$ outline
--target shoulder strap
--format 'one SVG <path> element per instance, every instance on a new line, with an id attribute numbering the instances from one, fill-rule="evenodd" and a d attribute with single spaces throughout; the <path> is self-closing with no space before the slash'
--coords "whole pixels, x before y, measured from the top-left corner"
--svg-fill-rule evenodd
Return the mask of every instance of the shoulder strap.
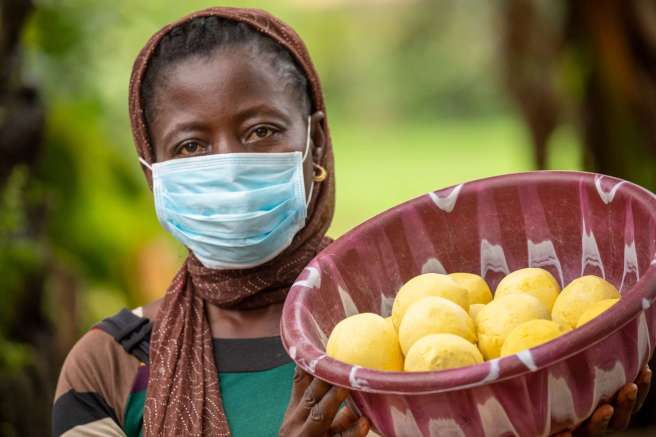
<path id="1" fill-rule="evenodd" d="M 152 327 L 152 323 L 149 319 L 137 316 L 132 312 L 123 308 L 120 312 L 113 316 L 106 318 L 99 323 L 94 327 L 102 330 L 114 338 L 124 349 L 128 353 L 132 355 L 142 362 L 147 364 L 149 360 L 149 343 Z"/>

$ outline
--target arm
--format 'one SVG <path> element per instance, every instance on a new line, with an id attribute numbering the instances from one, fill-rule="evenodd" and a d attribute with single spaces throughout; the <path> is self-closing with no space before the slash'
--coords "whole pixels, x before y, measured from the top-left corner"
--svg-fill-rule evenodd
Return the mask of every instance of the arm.
<path id="1" fill-rule="evenodd" d="M 118 437 L 126 437 L 118 423 L 115 413 L 101 396 L 93 392 L 79 392 L 71 389 L 57 398 L 53 406 L 52 418 L 53 422 L 52 429 L 52 437 L 95 437 L 99 436 Z"/>
<path id="2" fill-rule="evenodd" d="M 121 426 L 123 411 L 123 405 L 131 384 L 130 375 L 134 375 L 138 366 L 138 361 L 128 356 L 110 336 L 100 330 L 92 330 L 81 338 L 68 355 L 61 371 L 57 387 L 52 413 L 52 436 L 57 437 L 99 436 L 122 437 L 126 436 Z"/>

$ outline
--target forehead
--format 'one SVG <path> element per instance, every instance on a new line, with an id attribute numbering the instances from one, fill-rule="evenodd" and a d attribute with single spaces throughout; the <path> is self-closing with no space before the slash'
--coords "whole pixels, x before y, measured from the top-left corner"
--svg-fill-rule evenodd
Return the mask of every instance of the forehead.
<path id="1" fill-rule="evenodd" d="M 252 54 L 247 50 L 238 48 L 215 51 L 208 56 L 193 56 L 177 63 L 167 69 L 162 79 L 162 86 L 157 93 L 158 105 L 163 110 L 175 108 L 179 111 L 192 112 L 212 112 L 214 116 L 218 114 L 227 116 L 239 112 L 242 108 L 260 104 L 271 106 L 292 116 L 301 110 L 301 105 L 297 95 L 269 62 Z"/>

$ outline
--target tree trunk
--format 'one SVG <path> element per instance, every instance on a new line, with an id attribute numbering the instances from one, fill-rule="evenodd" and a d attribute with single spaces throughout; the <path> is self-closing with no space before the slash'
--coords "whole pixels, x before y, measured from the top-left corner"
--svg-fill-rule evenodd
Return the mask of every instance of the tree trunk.
<path id="1" fill-rule="evenodd" d="M 53 391 L 59 362 L 53 328 L 46 317 L 44 304 L 47 248 L 44 242 L 44 198 L 38 194 L 35 169 L 44 132 L 44 111 L 36 89 L 25 84 L 21 74 L 20 37 L 27 18 L 33 6 L 29 0 L 0 0 L 0 282 L 0 305 L 2 309 L 0 320 L 0 436 L 42 436 L 50 434 L 50 414 Z"/>
<path id="2" fill-rule="evenodd" d="M 562 0 L 558 2 L 546 2 L 535 0 L 507 0 L 502 7 L 503 37 L 504 81 L 529 129 L 532 139 L 538 168 L 545 168 L 549 136 L 560 122 L 568 122 L 574 124 L 585 152 L 582 161 L 584 169 L 625 178 L 656 192 L 656 3 L 649 0 Z"/>

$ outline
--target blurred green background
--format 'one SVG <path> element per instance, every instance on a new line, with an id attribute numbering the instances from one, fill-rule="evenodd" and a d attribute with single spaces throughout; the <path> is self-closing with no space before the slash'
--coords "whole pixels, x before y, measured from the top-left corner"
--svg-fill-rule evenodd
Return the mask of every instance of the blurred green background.
<path id="1" fill-rule="evenodd" d="M 656 20 L 654 3 L 630 0 L 619 13 L 619 3 L 607 0 L 555 1 L 512 0 L 493 2 L 466 0 L 289 0 L 281 1 L 231 1 L 229 5 L 265 8 L 293 26 L 306 42 L 323 82 L 336 159 L 337 211 L 329 235 L 335 237 L 385 209 L 430 191 L 475 178 L 539 168 L 595 170 L 624 177 L 656 189 L 653 168 L 656 133 L 655 85 L 656 34 L 642 23 Z M 20 372 L 43 358 L 56 361 L 41 373 L 45 386 L 54 380 L 62 358 L 83 330 L 121 308 L 138 306 L 161 296 L 186 254 L 160 227 L 133 146 L 127 112 L 127 88 L 133 60 L 149 36 L 169 21 L 216 2 L 167 0 L 39 0 L 35 2 L 0 0 L 0 14 L 4 28 L 0 28 L 0 74 L 0 150 L 7 158 L 0 171 L 0 373 L 14 376 L 0 379 L 0 392 L 35 383 Z M 0 435 L 15 435 L 20 426 L 12 427 L 0 417 Z M 32 132 L 34 136 L 11 136 L 16 132 Z"/>
<path id="2" fill-rule="evenodd" d="M 323 81 L 336 158 L 337 202 L 335 219 L 329 234 L 335 237 L 375 214 L 412 197 L 459 182 L 497 174 L 533 169 L 532 147 L 524 125 L 516 116 L 500 84 L 497 45 L 499 38 L 493 6 L 471 2 L 435 2 L 435 17 L 424 23 L 425 10 L 413 2 L 387 2 L 283 1 L 277 2 L 237 1 L 230 4 L 266 8 L 292 25 L 306 41 Z M 139 305 L 161 294 L 184 253 L 161 229 L 154 214 L 151 198 L 136 158 L 127 115 L 127 86 L 134 57 L 150 35 L 164 24 L 188 12 L 216 3 L 203 1 L 127 1 L 40 2 L 25 32 L 25 74 L 41 87 L 48 109 L 45 170 L 48 187 L 54 188 L 51 203 L 51 240 L 56 251 L 63 251 L 83 280 L 81 321 L 85 327 L 121 307 Z M 552 167 L 579 168 L 576 142 L 565 132 L 559 137 Z M 170 250 L 176 255 L 163 254 L 144 261 L 145 254 Z M 154 288 L 145 283 L 154 276 L 159 276 Z M 172 261 L 157 268 L 162 256 Z"/>
<path id="3" fill-rule="evenodd" d="M 436 2 L 435 17 L 424 24 L 424 11 L 416 2 L 342 2 L 317 0 L 280 2 L 236 1 L 232 5 L 265 8 L 293 25 L 306 42 L 323 81 L 336 158 L 337 202 L 335 219 L 329 234 L 335 237 L 377 213 L 410 198 L 469 179 L 534 168 L 530 140 L 521 121 L 516 117 L 500 84 L 497 57 L 498 30 L 492 6 L 470 2 Z M 190 11 L 216 4 L 203 1 L 159 1 L 127 2 L 76 1 L 39 4 L 25 34 L 27 75 L 41 86 L 49 111 L 46 156 L 48 185 L 57 187 L 52 205 L 52 242 L 74 262 L 84 277 L 83 325 L 87 325 L 124 306 L 138 305 L 161 294 L 173 270 L 163 270 L 157 288 L 146 287 L 133 270 L 141 252 L 177 247 L 156 222 L 150 195 L 136 159 L 127 115 L 127 86 L 134 57 L 149 36 L 166 23 Z M 552 167 L 577 168 L 580 161 L 575 142 L 566 131 L 559 137 Z M 171 264 L 178 265 L 183 253 L 180 249 Z"/>

